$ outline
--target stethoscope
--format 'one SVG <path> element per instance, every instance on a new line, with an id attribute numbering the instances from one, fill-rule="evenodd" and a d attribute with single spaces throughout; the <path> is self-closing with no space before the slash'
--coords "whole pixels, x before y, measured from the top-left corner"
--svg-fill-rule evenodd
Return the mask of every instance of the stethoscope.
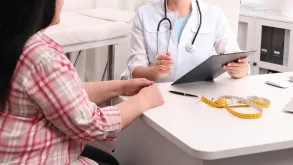
<path id="1" fill-rule="evenodd" d="M 171 38 L 172 28 L 173 30 L 171 21 L 168 17 L 167 19 L 167 0 L 164 0 L 164 17 L 163 19 L 159 21 L 157 29 L 157 56 L 159 52 L 159 34 L 161 23 L 164 21 L 168 21 L 170 27 L 169 28 L 169 37 L 167 45 L 166 52 L 168 52 L 168 50 Z M 194 44 L 199 32 L 201 28 L 202 22 L 202 15 L 200 6 L 198 0 L 196 0 L 197 7 L 199 12 L 200 20 L 199 26 L 197 31 L 191 43 L 187 44 L 186 47 L 186 51 L 189 52 L 194 52 L 196 48 L 195 44 Z"/>

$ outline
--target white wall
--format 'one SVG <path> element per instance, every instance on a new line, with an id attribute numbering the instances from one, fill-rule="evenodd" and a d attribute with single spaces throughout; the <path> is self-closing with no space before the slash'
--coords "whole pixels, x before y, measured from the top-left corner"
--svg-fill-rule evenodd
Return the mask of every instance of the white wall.
<path id="1" fill-rule="evenodd" d="M 238 33 L 238 24 L 239 18 L 240 4 L 240 0 L 203 0 L 206 2 L 215 5 L 219 7 L 223 10 L 227 17 L 231 27 L 235 35 L 236 34 Z"/>
<path id="2" fill-rule="evenodd" d="M 118 8 L 121 9 L 129 11 L 135 11 L 136 8 L 141 5 L 145 3 L 147 1 L 145 0 L 93 0 L 95 1 L 95 5 L 97 8 L 102 7 Z"/>
<path id="3" fill-rule="evenodd" d="M 63 10 L 66 11 L 71 11 L 76 10 L 89 8 L 93 8 L 95 4 L 95 0 L 65 0 L 64 2 L 64 6 Z"/>

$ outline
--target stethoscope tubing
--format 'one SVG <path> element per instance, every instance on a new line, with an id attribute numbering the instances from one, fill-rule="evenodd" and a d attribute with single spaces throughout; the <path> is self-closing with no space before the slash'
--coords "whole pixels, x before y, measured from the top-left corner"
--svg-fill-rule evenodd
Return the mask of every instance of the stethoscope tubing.
<path id="1" fill-rule="evenodd" d="M 163 21 L 167 21 L 169 25 L 169 39 L 165 53 L 169 52 L 168 51 L 169 46 L 171 38 L 171 33 L 173 28 L 172 25 L 171 21 L 167 16 L 167 0 L 164 0 L 164 18 L 159 21 L 157 28 L 157 55 L 158 57 L 159 49 L 159 33 L 161 25 Z M 196 0 L 197 5 L 199 13 L 200 19 L 199 26 L 195 35 L 190 45 L 187 45 L 186 48 L 187 51 L 190 52 L 194 51 L 195 43 L 195 41 L 197 37 L 202 26 L 202 13 L 198 0 Z"/>

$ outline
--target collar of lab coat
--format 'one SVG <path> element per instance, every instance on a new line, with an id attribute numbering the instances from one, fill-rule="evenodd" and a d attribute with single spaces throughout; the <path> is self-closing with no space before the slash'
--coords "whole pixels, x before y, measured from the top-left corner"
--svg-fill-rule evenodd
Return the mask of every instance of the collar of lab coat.
<path id="1" fill-rule="evenodd" d="M 196 0 L 192 0 L 192 9 L 191 18 L 190 18 L 192 23 L 190 25 L 191 30 L 194 32 L 195 32 L 198 30 L 199 26 L 199 18 L 200 20 L 198 8 L 196 2 Z M 203 21 L 202 26 L 204 26 L 204 18 L 206 14 L 207 4 L 202 0 L 198 0 L 202 15 Z M 174 28 L 175 26 L 175 20 L 177 19 L 178 15 L 179 14 L 171 11 L 167 8 L 167 16 L 171 21 Z M 156 6 L 156 12 L 159 13 L 164 13 L 164 0 L 161 0 Z M 201 28 L 202 31 L 205 28 Z"/>
<path id="2" fill-rule="evenodd" d="M 164 0 L 161 0 L 156 6 L 156 11 L 160 13 L 160 12 L 164 12 Z M 192 14 L 198 15 L 198 8 L 196 2 L 196 0 L 192 0 Z M 201 8 L 201 11 L 203 15 L 204 16 L 206 8 L 206 6 L 205 2 L 201 1 L 203 0 L 198 0 L 200 8 Z M 167 8 L 167 13 L 168 15 L 171 14 L 177 17 L 178 14 L 171 11 Z"/>

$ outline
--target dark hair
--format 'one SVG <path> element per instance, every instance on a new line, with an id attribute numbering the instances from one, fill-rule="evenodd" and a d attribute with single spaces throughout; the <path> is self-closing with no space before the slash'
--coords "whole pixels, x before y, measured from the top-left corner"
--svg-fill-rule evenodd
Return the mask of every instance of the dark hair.
<path id="1" fill-rule="evenodd" d="M 16 1 L 10 0 L 6 0 L 1 2 L 0 9 L 0 112 L 4 107 L 11 88 L 11 80 L 13 76 L 17 63 L 25 45 L 29 38 L 35 34 L 39 31 L 48 27 L 52 22 L 54 18 L 55 14 L 56 0 L 24 0 Z"/>

